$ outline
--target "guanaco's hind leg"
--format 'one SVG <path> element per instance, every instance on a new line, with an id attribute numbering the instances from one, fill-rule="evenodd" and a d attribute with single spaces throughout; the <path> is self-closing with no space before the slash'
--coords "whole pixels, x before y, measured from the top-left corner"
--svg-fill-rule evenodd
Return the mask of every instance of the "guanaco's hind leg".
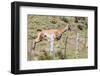
<path id="1" fill-rule="evenodd" d="M 32 49 L 35 49 L 36 43 L 40 42 L 42 37 L 42 33 L 40 33 L 42 32 L 38 33 L 38 37 L 34 40 L 33 39 L 32 45 Z"/>

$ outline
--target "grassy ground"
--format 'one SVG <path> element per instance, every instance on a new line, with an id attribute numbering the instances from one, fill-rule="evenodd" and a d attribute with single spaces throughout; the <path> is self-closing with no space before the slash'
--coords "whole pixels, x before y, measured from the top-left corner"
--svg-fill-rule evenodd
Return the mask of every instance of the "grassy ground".
<path id="1" fill-rule="evenodd" d="M 28 60 L 44 60 L 61 59 L 72 59 L 87 58 L 88 56 L 88 50 L 86 49 L 89 49 L 85 46 L 87 42 L 87 39 L 84 38 L 87 37 L 88 22 L 88 18 L 86 17 L 74 17 L 70 16 L 66 17 L 58 16 L 44 16 L 32 15 L 28 15 L 28 36 L 27 40 L 28 44 L 27 47 L 28 51 L 27 58 L 28 56 Z M 55 29 L 62 28 L 66 26 L 66 24 L 70 24 L 72 28 L 73 31 L 69 32 L 65 32 L 60 40 L 56 41 L 55 40 L 54 47 L 55 53 L 55 57 L 52 57 L 49 52 L 50 42 L 47 40 L 46 39 L 38 43 L 37 44 L 35 50 L 31 49 L 30 49 L 32 45 L 32 41 L 34 41 L 35 37 L 36 39 L 38 33 L 37 29 L 47 30 L 48 29 Z M 76 34 L 78 33 L 80 34 L 79 49 L 80 50 L 76 51 Z M 65 47 L 65 42 L 66 44 L 65 40 L 67 36 L 68 37 L 67 41 L 66 50 Z"/>

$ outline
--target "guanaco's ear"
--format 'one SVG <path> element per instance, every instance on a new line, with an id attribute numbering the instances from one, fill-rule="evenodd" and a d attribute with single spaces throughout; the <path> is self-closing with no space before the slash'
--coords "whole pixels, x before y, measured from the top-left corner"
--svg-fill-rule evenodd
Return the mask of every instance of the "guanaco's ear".
<path id="1" fill-rule="evenodd" d="M 68 31 L 71 31 L 71 25 L 69 23 L 68 27 Z"/>

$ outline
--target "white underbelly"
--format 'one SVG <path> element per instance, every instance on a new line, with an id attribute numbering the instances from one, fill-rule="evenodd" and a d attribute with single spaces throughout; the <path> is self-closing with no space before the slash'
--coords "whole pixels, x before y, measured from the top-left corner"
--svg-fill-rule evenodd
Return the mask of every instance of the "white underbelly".
<path id="1" fill-rule="evenodd" d="M 51 38 L 51 35 L 53 35 L 55 39 L 55 35 L 54 33 L 51 34 L 45 33 L 46 37 Z"/>

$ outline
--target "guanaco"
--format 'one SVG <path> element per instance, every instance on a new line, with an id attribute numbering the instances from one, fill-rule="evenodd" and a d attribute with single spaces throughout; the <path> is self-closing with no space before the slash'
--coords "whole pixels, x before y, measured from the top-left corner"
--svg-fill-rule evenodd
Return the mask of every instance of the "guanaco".
<path id="1" fill-rule="evenodd" d="M 44 30 L 40 30 L 40 32 L 39 32 L 37 37 L 34 41 L 33 39 L 32 48 L 35 49 L 36 43 L 37 43 L 43 40 L 45 37 L 50 38 L 51 35 L 54 35 L 54 39 L 59 40 L 60 40 L 63 33 L 67 31 L 71 31 L 71 29 L 70 25 L 68 25 L 64 28 L 54 29 Z"/>

